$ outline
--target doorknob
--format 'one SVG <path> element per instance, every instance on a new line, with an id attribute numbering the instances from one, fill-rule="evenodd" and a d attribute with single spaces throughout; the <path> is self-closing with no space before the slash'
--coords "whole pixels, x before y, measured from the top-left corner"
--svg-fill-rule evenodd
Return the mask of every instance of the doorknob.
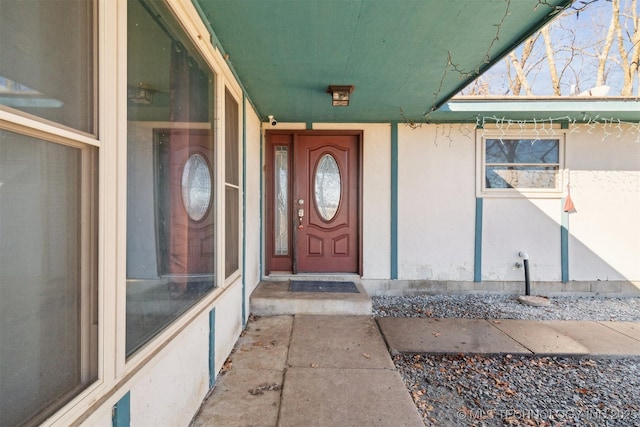
<path id="1" fill-rule="evenodd" d="M 298 208 L 298 216 L 299 222 L 298 229 L 302 229 L 303 227 L 302 223 L 303 221 L 304 213 L 304 209 L 300 208 L 299 210 Z"/>
<path id="2" fill-rule="evenodd" d="M 302 199 L 298 199 L 297 203 L 300 205 L 304 205 L 304 199 L 300 198 Z"/>

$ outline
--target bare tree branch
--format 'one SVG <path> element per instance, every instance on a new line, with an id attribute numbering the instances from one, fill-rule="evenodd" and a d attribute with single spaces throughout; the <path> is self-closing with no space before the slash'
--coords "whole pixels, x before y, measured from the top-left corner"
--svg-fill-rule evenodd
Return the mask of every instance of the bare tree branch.
<path id="1" fill-rule="evenodd" d="M 615 33 L 615 26 L 617 15 L 615 12 L 612 15 L 607 34 L 604 41 L 604 45 L 602 51 L 598 56 L 598 68 L 595 85 L 597 86 L 605 84 L 606 81 L 605 76 L 605 69 L 610 50 L 612 45 Z M 614 0 L 617 2 L 619 0 Z"/>
<path id="2" fill-rule="evenodd" d="M 545 46 L 547 63 L 549 68 L 551 81 L 554 95 L 559 96 L 561 95 L 560 82 L 557 71 L 553 46 L 549 30 L 549 26 L 547 25 L 541 29 L 541 34 L 542 34 Z"/>

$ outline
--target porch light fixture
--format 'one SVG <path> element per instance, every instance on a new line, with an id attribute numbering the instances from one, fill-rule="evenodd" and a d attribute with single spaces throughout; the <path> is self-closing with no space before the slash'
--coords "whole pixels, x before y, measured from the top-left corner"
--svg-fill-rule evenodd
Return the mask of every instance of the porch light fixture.
<path id="1" fill-rule="evenodd" d="M 332 96 L 332 106 L 348 106 L 350 99 L 350 94 L 354 91 L 355 87 L 352 85 L 330 85 L 327 90 L 327 93 L 330 93 Z"/>

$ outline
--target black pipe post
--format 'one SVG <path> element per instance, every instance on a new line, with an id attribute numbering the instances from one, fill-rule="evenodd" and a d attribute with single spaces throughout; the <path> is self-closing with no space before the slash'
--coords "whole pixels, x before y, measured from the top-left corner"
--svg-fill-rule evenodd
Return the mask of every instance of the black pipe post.
<path id="1" fill-rule="evenodd" d="M 529 261 L 526 257 L 524 260 L 525 286 L 525 295 L 528 296 L 530 295 L 530 286 L 529 265 Z"/>

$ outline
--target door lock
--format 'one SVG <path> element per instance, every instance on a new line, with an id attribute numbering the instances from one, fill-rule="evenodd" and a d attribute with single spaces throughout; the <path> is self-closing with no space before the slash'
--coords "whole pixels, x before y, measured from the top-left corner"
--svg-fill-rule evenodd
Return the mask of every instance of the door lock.
<path id="1" fill-rule="evenodd" d="M 298 209 L 298 216 L 299 222 L 298 229 L 302 229 L 303 227 L 302 223 L 304 215 L 304 209 L 300 208 L 302 209 Z"/>

